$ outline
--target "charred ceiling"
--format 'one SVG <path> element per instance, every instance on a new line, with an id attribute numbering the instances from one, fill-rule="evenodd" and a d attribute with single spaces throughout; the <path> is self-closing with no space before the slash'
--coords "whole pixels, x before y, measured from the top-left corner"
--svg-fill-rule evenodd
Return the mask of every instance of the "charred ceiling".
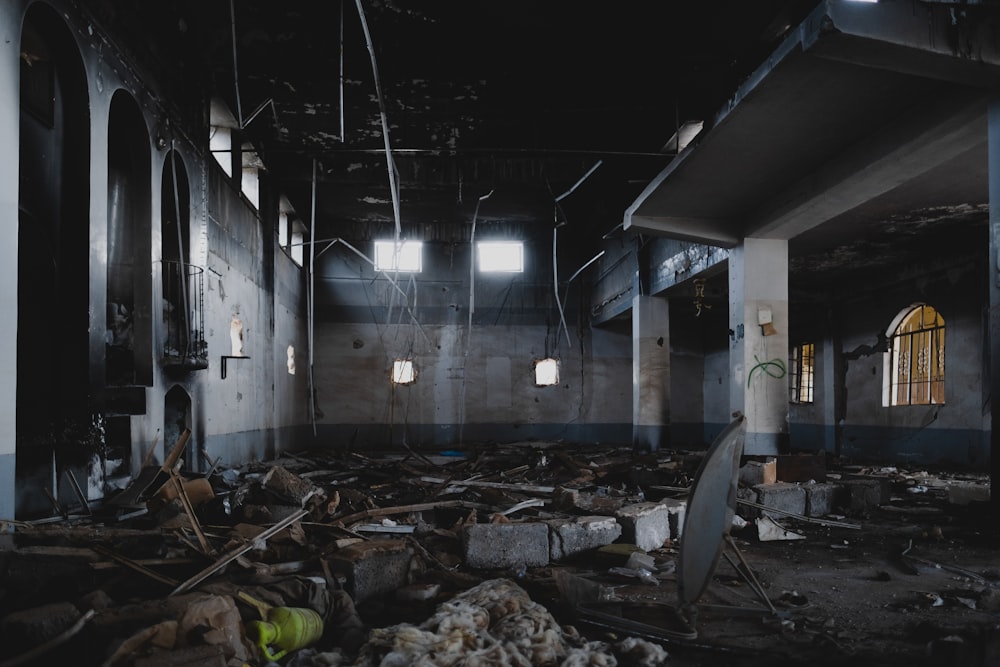
<path id="1" fill-rule="evenodd" d="M 336 2 L 243 0 L 236 2 L 97 0 L 84 5 L 141 67 L 156 71 L 165 94 L 188 121 L 205 123 L 204 95 L 221 96 L 243 125 L 243 137 L 260 154 L 268 174 L 304 218 L 309 212 L 314 159 L 316 163 L 318 236 L 348 234 L 368 238 L 395 220 L 386 162 L 383 112 L 398 185 L 400 216 L 404 231 L 429 240 L 460 240 L 481 196 L 492 193 L 477 214 L 483 224 L 550 225 L 557 216 L 568 220 L 588 250 L 621 221 L 623 211 L 674 156 L 666 146 L 680 122 L 712 118 L 737 87 L 816 5 L 814 0 L 727 1 L 722 3 L 584 2 L 361 0 Z M 946 212 L 915 200 L 911 206 L 888 201 L 883 215 L 842 223 L 792 242 L 792 271 L 820 286 L 849 270 L 907 265 L 928 256 L 915 242 L 940 237 L 952 245 L 984 234 L 978 200 L 954 200 Z M 557 208 L 553 201 L 599 163 L 598 168 Z M 924 220 L 920 235 L 905 234 L 915 220 Z"/>

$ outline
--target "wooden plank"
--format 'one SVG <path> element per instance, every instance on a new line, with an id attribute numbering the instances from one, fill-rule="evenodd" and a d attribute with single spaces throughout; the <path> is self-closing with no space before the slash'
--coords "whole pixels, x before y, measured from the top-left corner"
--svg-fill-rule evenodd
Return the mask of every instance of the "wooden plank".
<path id="1" fill-rule="evenodd" d="M 92 548 L 99 553 L 108 557 L 126 567 L 162 583 L 172 586 L 176 586 L 178 582 L 174 579 L 165 575 L 162 575 L 126 557 L 120 555 L 100 545 L 96 545 Z"/>
<path id="2" fill-rule="evenodd" d="M 180 435 L 177 441 L 169 454 L 165 459 L 160 468 L 162 472 L 167 473 L 173 469 L 184 450 L 188 440 L 191 435 L 191 430 L 186 428 Z"/>
<path id="3" fill-rule="evenodd" d="M 500 489 L 511 491 L 538 494 L 551 494 L 555 491 L 555 486 L 545 486 L 522 484 L 514 484 L 498 482 L 493 482 L 453 480 L 447 483 L 447 486 L 453 486 L 489 488 Z M 438 484 L 446 483 L 446 480 L 434 477 L 424 476 L 419 479 L 427 483 Z"/>
<path id="4" fill-rule="evenodd" d="M 177 472 L 171 468 L 169 472 L 172 482 L 184 509 L 189 519 L 204 554 L 213 556 L 216 555 L 215 549 L 208 541 L 195 514 L 194 510 L 183 484 Z"/>
<path id="5" fill-rule="evenodd" d="M 340 517 L 334 517 L 333 521 L 338 521 L 345 525 L 360 520 L 380 516 L 438 509 L 458 507 L 467 509 L 488 510 L 492 509 L 489 505 L 457 500 L 451 500 L 392 507 L 375 508 Z"/>
<path id="6" fill-rule="evenodd" d="M 269 538 L 308 514 L 307 510 L 303 509 L 292 514 L 257 535 L 246 544 L 230 551 L 212 564 L 176 587 L 168 596 L 172 596 L 185 592 L 222 569 L 228 564 L 254 548 L 256 544 Z"/>

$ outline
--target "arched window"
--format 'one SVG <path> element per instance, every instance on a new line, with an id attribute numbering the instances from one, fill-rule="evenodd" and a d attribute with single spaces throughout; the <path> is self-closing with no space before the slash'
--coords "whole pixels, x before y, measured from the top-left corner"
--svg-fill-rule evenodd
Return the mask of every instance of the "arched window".
<path id="1" fill-rule="evenodd" d="M 892 329 L 887 356 L 887 378 L 884 404 L 890 406 L 944 404 L 945 344 L 945 323 L 940 314 L 931 306 L 921 303 L 905 311 L 896 318 L 897 325 Z"/>

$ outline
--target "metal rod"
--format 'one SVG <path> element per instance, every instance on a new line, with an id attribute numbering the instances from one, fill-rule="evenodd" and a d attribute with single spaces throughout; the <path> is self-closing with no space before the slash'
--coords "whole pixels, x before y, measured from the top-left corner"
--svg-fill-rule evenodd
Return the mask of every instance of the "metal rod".
<path id="1" fill-rule="evenodd" d="M 754 587 L 758 594 L 767 605 L 772 613 L 777 613 L 776 609 L 764 591 L 762 586 L 753 573 L 752 569 L 743 556 L 731 535 L 727 533 L 725 536 L 726 541 L 736 554 L 745 569 L 745 575 L 751 579 Z"/>
<path id="2" fill-rule="evenodd" d="M 314 307 L 315 275 L 315 244 L 310 243 L 309 282 L 307 293 L 308 344 L 309 350 L 308 359 L 309 411 L 314 439 L 317 435 L 315 402 L 316 398 L 314 379 Z M 315 157 L 312 162 L 312 180 L 310 222 L 311 227 L 310 234 L 310 239 L 315 238 L 316 222 L 316 181 L 317 163 Z"/>
<path id="3" fill-rule="evenodd" d="M 178 183 L 176 165 L 176 152 L 173 139 L 171 139 L 171 150 L 170 155 L 172 176 L 175 217 L 175 222 L 177 230 L 178 256 L 180 271 L 179 280 L 184 318 L 185 334 L 184 338 L 185 346 L 183 357 L 188 358 L 191 347 L 191 331 L 187 289 L 185 254 L 186 254 L 181 226 Z M 161 270 L 164 268 L 161 261 Z"/>
<path id="4" fill-rule="evenodd" d="M 345 124 L 344 101 L 345 97 L 344 92 L 344 0 L 341 0 L 340 7 L 339 40 L 339 96 L 340 118 L 340 136 L 341 144 L 345 143 Z"/>
<path id="5" fill-rule="evenodd" d="M 234 76 L 234 82 L 239 130 L 245 129 L 244 128 L 239 87 L 238 65 L 236 35 L 235 10 L 234 0 L 230 0 L 231 29 L 232 52 Z"/>
<path id="6" fill-rule="evenodd" d="M 595 170 L 601 166 L 603 160 L 598 160 L 571 188 L 556 198 L 555 201 L 558 202 L 570 194 L 590 176 Z"/>

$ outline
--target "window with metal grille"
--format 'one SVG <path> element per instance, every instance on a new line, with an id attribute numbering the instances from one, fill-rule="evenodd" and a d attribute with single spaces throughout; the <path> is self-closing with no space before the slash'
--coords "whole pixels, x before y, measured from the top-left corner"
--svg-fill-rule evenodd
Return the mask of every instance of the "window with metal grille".
<path id="1" fill-rule="evenodd" d="M 792 347 L 789 367 L 790 371 L 790 399 L 791 403 L 805 404 L 813 402 L 815 348 L 813 343 L 802 343 Z"/>
<path id="2" fill-rule="evenodd" d="M 913 307 L 903 314 L 891 337 L 887 354 L 887 379 L 884 404 L 892 406 L 944 404 L 945 342 L 945 323 L 940 314 L 931 306 L 922 304 Z"/>

